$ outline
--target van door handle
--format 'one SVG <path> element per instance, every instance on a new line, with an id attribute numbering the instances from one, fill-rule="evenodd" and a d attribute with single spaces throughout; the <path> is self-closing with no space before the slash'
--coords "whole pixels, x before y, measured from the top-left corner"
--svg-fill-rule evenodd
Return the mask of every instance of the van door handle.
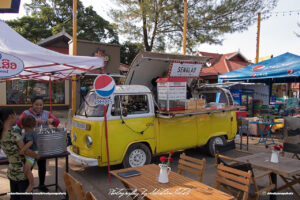
<path id="1" fill-rule="evenodd" d="M 147 123 L 146 126 L 149 126 L 147 127 L 152 126 L 155 124 L 151 123 Z"/>

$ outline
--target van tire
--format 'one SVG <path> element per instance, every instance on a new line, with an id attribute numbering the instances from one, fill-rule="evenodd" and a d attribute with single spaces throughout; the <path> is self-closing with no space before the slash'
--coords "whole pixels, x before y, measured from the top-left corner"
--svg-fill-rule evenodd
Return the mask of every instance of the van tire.
<path id="1" fill-rule="evenodd" d="M 128 149 L 123 160 L 123 167 L 126 168 L 132 167 L 141 166 L 148 164 L 151 162 L 151 152 L 149 148 L 145 144 L 141 143 L 135 143 L 137 144 L 132 144 Z M 135 160 L 136 158 L 141 159 L 143 160 L 139 161 L 141 160 Z"/>
<path id="2" fill-rule="evenodd" d="M 226 144 L 226 140 L 224 136 L 217 136 L 212 138 L 211 138 L 208 143 L 206 148 L 207 150 L 207 154 L 208 152 L 209 156 L 214 157 L 215 153 L 214 146 L 215 140 L 217 144 Z"/>

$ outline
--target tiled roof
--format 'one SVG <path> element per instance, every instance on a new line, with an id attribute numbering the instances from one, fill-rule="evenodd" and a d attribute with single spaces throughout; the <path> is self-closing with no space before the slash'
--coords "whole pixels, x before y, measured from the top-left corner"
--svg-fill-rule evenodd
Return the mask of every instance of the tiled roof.
<path id="1" fill-rule="evenodd" d="M 200 76 L 209 76 L 222 74 L 241 68 L 250 65 L 251 63 L 246 60 L 244 56 L 240 53 L 238 52 L 234 52 L 225 54 L 221 54 L 205 52 L 198 52 L 197 55 L 201 56 L 205 56 L 212 57 L 212 59 L 208 62 L 212 63 L 210 67 L 204 67 L 201 72 Z"/>

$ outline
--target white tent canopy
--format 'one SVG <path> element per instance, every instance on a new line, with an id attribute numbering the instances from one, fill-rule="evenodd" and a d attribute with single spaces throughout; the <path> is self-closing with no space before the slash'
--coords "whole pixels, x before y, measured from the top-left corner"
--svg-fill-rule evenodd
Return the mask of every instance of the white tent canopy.
<path id="1" fill-rule="evenodd" d="M 23 61 L 24 65 L 24 71 L 20 74 L 16 76 L 8 79 L 13 80 L 18 80 L 22 79 L 33 80 L 42 80 L 46 81 L 50 80 L 63 79 L 69 79 L 71 75 L 85 73 L 83 72 L 99 73 L 95 69 L 103 67 L 104 63 L 103 57 L 74 56 L 67 55 L 55 52 L 44 48 L 34 44 L 24 38 L 7 25 L 4 21 L 0 20 L 0 53 L 5 53 L 17 57 Z"/>

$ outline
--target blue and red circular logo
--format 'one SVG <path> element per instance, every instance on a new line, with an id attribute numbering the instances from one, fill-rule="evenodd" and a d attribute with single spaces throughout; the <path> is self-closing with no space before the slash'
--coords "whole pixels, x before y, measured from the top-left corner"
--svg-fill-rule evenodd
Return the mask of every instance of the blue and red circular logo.
<path id="1" fill-rule="evenodd" d="M 113 78 L 107 75 L 99 75 L 94 81 L 94 88 L 96 92 L 96 94 L 103 98 L 107 98 L 111 96 L 113 93 L 115 89 L 115 82 Z"/>

